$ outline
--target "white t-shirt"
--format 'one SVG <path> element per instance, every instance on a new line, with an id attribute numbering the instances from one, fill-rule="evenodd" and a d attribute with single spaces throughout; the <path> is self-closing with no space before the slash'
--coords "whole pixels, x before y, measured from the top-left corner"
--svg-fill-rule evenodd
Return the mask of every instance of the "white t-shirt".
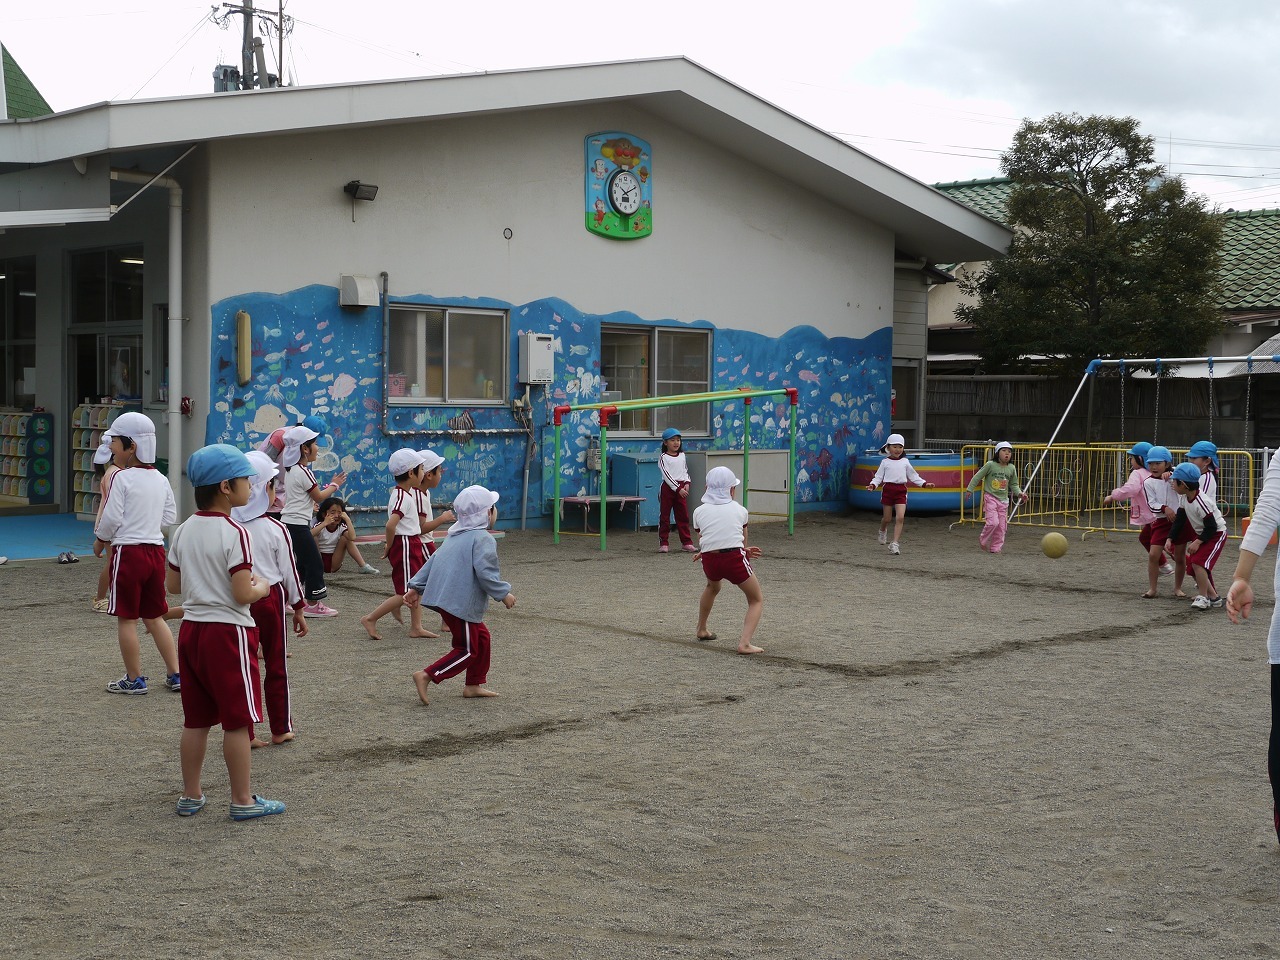
<path id="1" fill-rule="evenodd" d="M 167 557 L 169 566 L 181 573 L 184 618 L 197 622 L 216 622 L 255 626 L 248 606 L 237 603 L 231 590 L 231 577 L 237 570 L 254 568 L 250 532 L 228 515 L 210 512 L 198 512 L 190 517 L 174 531 Z"/>
<path id="2" fill-rule="evenodd" d="M 310 526 L 315 512 L 315 505 L 310 492 L 317 487 L 316 479 L 309 467 L 299 464 L 287 470 L 285 483 L 286 489 L 285 504 L 281 517 L 283 523 Z"/>
<path id="3" fill-rule="evenodd" d="M 256 577 L 272 585 L 279 584 L 283 585 L 286 601 L 291 608 L 304 601 L 290 534 L 282 521 L 263 515 L 242 524 L 250 533 L 253 551 L 253 570 Z"/>
<path id="4" fill-rule="evenodd" d="M 692 519 L 692 527 L 699 531 L 699 548 L 702 552 L 745 546 L 743 527 L 748 523 L 749 513 L 737 500 L 723 504 L 702 504 L 695 509 Z"/>
<path id="5" fill-rule="evenodd" d="M 177 510 L 173 492 L 168 481 L 160 472 L 149 466 L 123 468 L 116 473 L 102 505 L 102 510 L 95 527 L 95 536 L 100 540 L 118 545 L 141 544 L 164 545 L 163 528 L 177 521 Z"/>
<path id="6" fill-rule="evenodd" d="M 691 481 L 684 452 L 682 451 L 674 455 L 662 453 L 659 458 L 660 471 L 664 482 L 670 489 L 678 491 L 680 486 Z"/>
<path id="7" fill-rule="evenodd" d="M 315 523 L 311 529 L 321 554 L 331 554 L 335 552 L 337 545 L 344 535 L 347 528 L 346 523 L 340 523 L 336 529 L 331 531 L 324 523 Z"/>
<path id="8" fill-rule="evenodd" d="M 408 490 L 396 486 L 391 488 L 387 511 L 388 519 L 398 515 L 400 518 L 394 530 L 395 535 L 402 536 L 419 536 L 421 532 L 417 491 L 412 489 Z"/>

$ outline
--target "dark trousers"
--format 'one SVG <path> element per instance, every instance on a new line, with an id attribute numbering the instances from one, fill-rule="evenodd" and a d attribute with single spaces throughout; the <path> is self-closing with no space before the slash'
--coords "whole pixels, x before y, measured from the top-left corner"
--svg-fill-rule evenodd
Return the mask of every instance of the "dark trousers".
<path id="1" fill-rule="evenodd" d="M 308 604 L 314 604 L 327 597 L 327 586 L 324 578 L 323 559 L 307 524 L 286 524 L 292 540 L 296 563 L 300 577 L 303 581 L 304 595 Z"/>
<path id="2" fill-rule="evenodd" d="M 1268 773 L 1273 795 L 1275 826 L 1278 841 L 1280 838 L 1280 664 L 1271 664 L 1270 668 L 1271 672 L 1271 704 L 1272 720 L 1269 739 L 1268 760 Z"/>
<path id="3" fill-rule="evenodd" d="M 681 497 L 678 491 L 663 483 L 660 488 L 660 515 L 658 529 L 660 544 L 668 544 L 670 529 L 670 515 L 674 510 L 677 532 L 682 545 L 692 543 L 689 521 L 689 514 L 686 497 Z"/>

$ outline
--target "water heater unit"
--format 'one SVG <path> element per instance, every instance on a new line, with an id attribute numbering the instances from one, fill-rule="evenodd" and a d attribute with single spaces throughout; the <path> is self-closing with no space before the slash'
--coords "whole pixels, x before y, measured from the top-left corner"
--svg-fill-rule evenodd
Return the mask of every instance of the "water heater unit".
<path id="1" fill-rule="evenodd" d="M 518 382 L 525 384 L 551 384 L 554 376 L 554 351 L 553 336 L 549 334 L 527 333 L 521 336 L 519 343 L 519 365 Z"/>

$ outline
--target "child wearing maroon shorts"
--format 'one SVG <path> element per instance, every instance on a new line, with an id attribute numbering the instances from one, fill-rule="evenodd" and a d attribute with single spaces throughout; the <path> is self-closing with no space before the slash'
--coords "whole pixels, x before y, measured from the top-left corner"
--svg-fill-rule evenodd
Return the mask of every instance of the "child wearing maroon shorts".
<path id="1" fill-rule="evenodd" d="M 184 792 L 175 805 L 179 816 L 191 816 L 202 810 L 206 800 L 200 783 L 210 728 L 219 722 L 223 728 L 223 752 L 231 787 L 230 818 L 241 821 L 284 812 L 284 803 L 254 795 L 250 785 L 252 727 L 262 718 L 257 677 L 257 629 L 249 607 L 269 594 L 273 586 L 253 574 L 253 553 L 250 533 L 230 516 L 231 509 L 247 504 L 255 469 L 241 452 L 227 444 L 214 444 L 195 451 L 187 462 L 187 474 L 194 487 L 197 511 L 174 532 L 169 557 L 168 590 L 183 595 L 185 614 L 179 637 L 179 657 L 183 673 L 182 697 L 184 725 L 181 741 L 181 766 Z"/>
<path id="2" fill-rule="evenodd" d="M 428 704 L 429 683 L 438 683 L 465 670 L 464 698 L 494 697 L 499 694 L 484 687 L 490 663 L 490 633 L 482 620 L 490 598 L 510 609 L 517 603 L 508 583 L 502 580 L 497 561 L 496 541 L 487 530 L 496 522 L 498 494 L 476 484 L 461 491 L 452 503 L 456 518 L 443 543 L 409 581 L 403 600 L 415 613 L 423 604 L 440 613 L 452 635 L 452 649 L 429 666 L 413 673 L 413 679 L 423 705 Z"/>
<path id="3" fill-rule="evenodd" d="M 699 548 L 693 560 L 700 560 L 707 581 L 700 598 L 696 638 L 701 641 L 715 640 L 717 635 L 708 631 L 708 620 L 723 579 L 739 586 L 747 600 L 748 606 L 737 648 L 738 652 L 745 655 L 764 653 L 763 649 L 751 643 L 763 612 L 762 590 L 749 561 L 761 556 L 760 547 L 746 546 L 747 510 L 733 499 L 739 481 L 730 468 L 721 466 L 708 471 L 702 503 L 693 513 L 692 525 L 699 535 Z"/>
<path id="4" fill-rule="evenodd" d="M 390 454 L 388 469 L 397 482 L 390 490 L 384 555 L 391 562 L 394 594 L 360 619 L 370 639 L 382 640 L 377 624 L 382 617 L 400 611 L 408 581 L 427 559 L 419 516 L 418 486 L 421 480 L 423 458 L 420 451 L 401 449 Z M 440 635 L 422 628 L 421 608 L 415 606 L 411 608 L 410 638 L 436 639 Z"/>
<path id="5" fill-rule="evenodd" d="M 164 618 L 168 610 L 165 594 L 165 556 L 163 528 L 177 520 L 176 502 L 168 480 L 154 468 L 156 441 L 154 422 L 140 412 L 122 413 L 111 426 L 110 450 L 115 463 L 121 468 L 114 476 L 95 527 L 95 554 L 110 543 L 111 549 L 107 613 L 117 618 L 118 643 L 126 669 L 126 676 L 107 685 L 108 692 L 130 695 L 147 694 L 147 678 L 141 674 L 141 654 L 136 622 L 142 618 L 166 666 L 165 687 L 178 692 L 181 686 L 178 660 L 171 631 Z"/>
<path id="6" fill-rule="evenodd" d="M 1172 483 L 1181 500 L 1176 518 L 1173 522 L 1167 544 L 1185 543 L 1186 563 L 1196 582 L 1199 592 L 1192 602 L 1192 608 L 1199 610 L 1207 610 L 1225 606 L 1225 599 L 1219 596 L 1211 572 L 1220 556 L 1226 540 L 1226 522 L 1215 501 L 1206 494 L 1201 485 L 1201 472 L 1194 463 L 1182 463 L 1175 468 L 1172 475 Z M 1190 538 L 1182 535 L 1188 528 L 1191 532 Z"/>
<path id="7" fill-rule="evenodd" d="M 270 585 L 270 593 L 251 604 L 250 612 L 257 628 L 259 655 L 265 670 L 265 704 L 271 728 L 270 744 L 281 744 L 294 739 L 287 660 L 287 639 L 291 628 L 299 638 L 308 634 L 302 585 L 296 566 L 290 533 L 284 523 L 266 514 L 274 496 L 276 466 L 267 454 L 256 450 L 248 453 L 246 458 L 256 473 L 250 480 L 250 495 L 247 504 L 231 508 L 231 517 L 243 525 L 250 535 L 253 554 L 253 573 L 255 578 Z M 254 732 L 251 739 L 251 748 L 265 747 L 269 744 Z"/>
<path id="8" fill-rule="evenodd" d="M 1170 536 L 1172 525 L 1177 513 L 1178 497 L 1172 487 L 1172 480 L 1166 480 L 1165 475 L 1172 465 L 1172 454 L 1165 446 L 1151 446 L 1146 454 L 1144 463 L 1150 475 L 1142 480 L 1142 494 L 1153 519 L 1139 531 L 1139 541 L 1148 554 L 1147 563 L 1149 590 L 1141 595 L 1145 599 L 1152 599 L 1158 596 L 1158 578 L 1168 572 L 1165 545 Z M 1178 541 L 1170 552 L 1174 559 L 1174 598 L 1186 599 L 1182 586 L 1185 575 L 1185 543 L 1195 535 L 1189 530 L 1182 530 Z"/>
<path id="9" fill-rule="evenodd" d="M 878 535 L 878 542 L 884 546 L 888 538 L 887 532 L 891 519 L 895 520 L 892 540 L 888 542 L 888 552 L 893 555 L 900 554 L 900 540 L 904 522 L 908 483 L 931 489 L 933 484 L 920 477 L 905 455 L 905 438 L 900 434 L 894 433 L 889 436 L 882 451 L 889 454 L 883 459 L 867 489 L 872 492 L 883 485 L 881 500 L 883 513 Z"/>

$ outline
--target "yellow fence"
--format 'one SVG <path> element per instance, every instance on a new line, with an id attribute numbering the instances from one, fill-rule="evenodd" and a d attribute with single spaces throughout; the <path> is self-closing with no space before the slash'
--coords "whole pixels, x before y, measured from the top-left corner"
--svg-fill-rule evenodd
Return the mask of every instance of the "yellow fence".
<path id="1" fill-rule="evenodd" d="M 1130 471 L 1129 444 L 1054 445 L 1046 450 L 1045 445 L 1015 444 L 1013 461 L 1030 501 L 1012 512 L 1011 525 L 1077 530 L 1084 536 L 1093 533 L 1136 533 L 1138 529 L 1129 524 L 1129 503 L 1103 507 L 1102 500 L 1126 482 Z M 1256 497 L 1253 454 L 1244 450 L 1219 450 L 1218 504 L 1227 522 L 1229 536 L 1237 538 L 1243 535 L 1242 521 L 1249 515 Z M 983 523 L 982 502 L 980 490 L 971 499 L 962 497 L 960 523 Z M 994 445 L 967 445 L 961 448 L 961 464 L 982 464 L 991 458 Z M 1184 460 L 1186 448 L 1170 447 L 1175 464 Z M 961 482 L 967 484 L 977 468 L 965 467 Z M 1031 484 L 1027 484 L 1043 456 L 1044 461 Z"/>

